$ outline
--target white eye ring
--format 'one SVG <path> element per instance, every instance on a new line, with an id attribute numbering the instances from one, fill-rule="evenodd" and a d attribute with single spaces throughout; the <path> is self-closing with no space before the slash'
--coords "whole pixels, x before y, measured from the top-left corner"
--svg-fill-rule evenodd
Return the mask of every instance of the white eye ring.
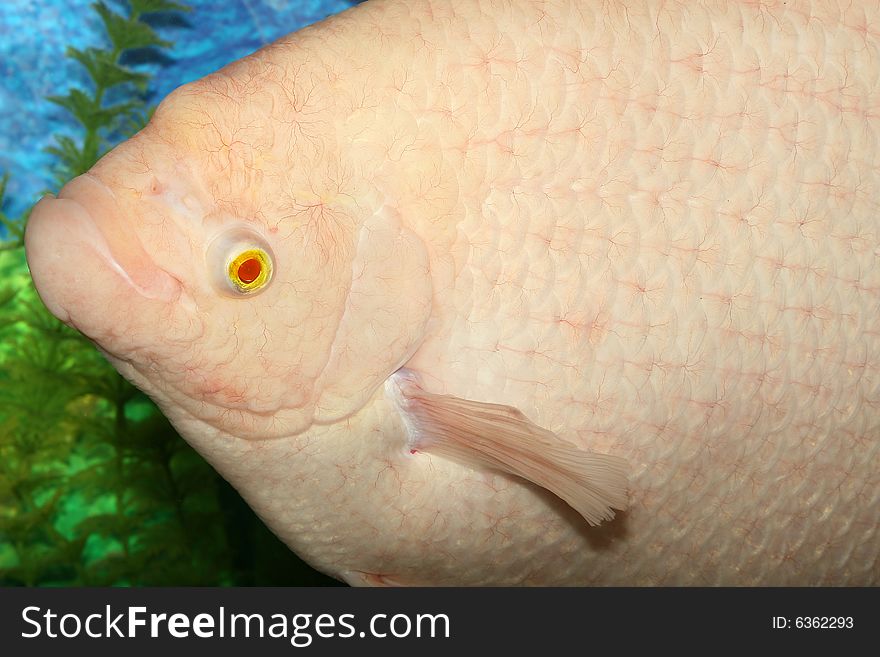
<path id="1" fill-rule="evenodd" d="M 275 259 L 271 249 L 268 244 L 257 232 L 245 227 L 238 227 L 223 232 L 212 240 L 206 252 L 206 260 L 210 278 L 213 285 L 218 292 L 227 296 L 238 297 L 252 295 L 266 289 L 273 276 Z"/>

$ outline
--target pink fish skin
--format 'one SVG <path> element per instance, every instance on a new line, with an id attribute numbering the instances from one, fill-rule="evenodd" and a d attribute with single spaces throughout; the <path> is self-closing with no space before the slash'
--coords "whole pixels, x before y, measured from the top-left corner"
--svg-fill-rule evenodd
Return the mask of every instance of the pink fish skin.
<path id="1" fill-rule="evenodd" d="M 154 398 L 180 433 L 235 485 L 275 533 L 315 567 L 353 584 L 880 585 L 880 3 L 865 1 L 668 2 L 484 0 L 373 0 L 277 42 L 169 95 L 146 128 L 34 211 L 27 230 L 27 254 L 36 286 L 49 309 L 96 341 L 119 371 Z M 223 288 L 223 255 L 247 238 L 263 245 L 273 264 L 272 279 L 255 295 Z M 583 454 L 601 462 L 577 483 L 597 484 L 597 524 L 561 493 Z M 626 462 L 626 489 L 608 472 Z"/>

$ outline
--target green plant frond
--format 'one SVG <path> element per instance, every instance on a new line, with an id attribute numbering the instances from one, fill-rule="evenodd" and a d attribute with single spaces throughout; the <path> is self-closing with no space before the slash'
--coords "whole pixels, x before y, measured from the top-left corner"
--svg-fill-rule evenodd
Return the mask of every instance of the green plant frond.
<path id="1" fill-rule="evenodd" d="M 88 48 L 83 51 L 71 46 L 67 50 L 67 56 L 74 59 L 84 66 L 88 72 L 96 87 L 105 89 L 128 83 L 135 85 L 139 91 L 144 91 L 150 78 L 149 75 L 132 70 L 121 65 L 114 60 L 111 53 L 95 48 Z"/>
<path id="2" fill-rule="evenodd" d="M 128 0 L 134 15 L 139 15 L 158 12 L 188 12 L 192 9 L 185 5 L 168 0 Z"/>
<path id="3" fill-rule="evenodd" d="M 100 122 L 102 127 L 115 127 L 124 123 L 126 118 L 130 116 L 133 111 L 137 110 L 141 107 L 141 103 L 137 101 L 127 101 L 104 107 L 95 112 L 96 121 Z"/>
<path id="4" fill-rule="evenodd" d="M 40 511 L 36 516 L 29 516 L 26 522 L 37 526 L 43 523 L 49 516 L 55 512 L 55 507 L 65 491 L 58 485 L 64 481 L 64 472 L 59 470 L 55 472 L 35 473 L 26 480 L 19 483 L 16 487 L 16 494 L 35 499 L 42 493 L 50 492 L 51 498 L 37 503 Z M 39 521 L 34 523 L 35 519 Z"/>
<path id="5" fill-rule="evenodd" d="M 81 150 L 74 140 L 70 137 L 66 135 L 55 135 L 57 146 L 50 146 L 45 149 L 47 153 L 52 154 L 59 158 L 65 165 L 69 165 L 74 162 L 80 157 Z"/>
<path id="6" fill-rule="evenodd" d="M 103 22 L 108 35 L 117 53 L 127 50 L 151 47 L 166 48 L 172 46 L 171 42 L 161 39 L 149 25 L 140 21 L 125 17 L 115 12 L 102 2 L 93 3 L 93 6 L 100 16 Z"/>
<path id="7" fill-rule="evenodd" d="M 7 251 L 19 248 L 23 245 L 24 224 L 24 220 L 11 220 L 2 210 L 2 208 L 5 197 L 7 184 L 9 179 L 9 172 L 4 172 L 0 178 L 0 222 L 7 232 L 7 237 L 4 241 L 0 242 L 0 251 Z"/>
<path id="8" fill-rule="evenodd" d="M 77 538 L 86 539 L 93 534 L 109 538 L 118 538 L 120 534 L 119 520 L 117 514 L 113 513 L 94 514 L 84 519 L 77 524 L 74 531 Z"/>
<path id="9" fill-rule="evenodd" d="M 98 111 L 96 99 L 86 94 L 80 89 L 74 87 L 64 96 L 46 96 L 47 100 L 67 109 L 87 130 L 96 130 L 107 125 L 101 119 L 101 115 Z"/>
<path id="10" fill-rule="evenodd" d="M 0 214 L 0 221 L 6 228 L 8 235 L 12 235 L 12 239 L 8 239 L 0 244 L 0 251 L 7 251 L 21 248 L 24 243 L 24 230 L 21 222 L 12 222 Z"/>
<path id="11" fill-rule="evenodd" d="M 125 115 L 120 122 L 119 131 L 125 138 L 129 138 L 141 130 L 148 122 L 151 117 L 151 112 L 140 107 L 134 107 L 132 111 Z"/>
<path id="12" fill-rule="evenodd" d="M 54 155 L 58 161 L 56 167 L 56 180 L 59 187 L 74 177 L 88 170 L 93 163 L 89 154 L 71 138 L 65 135 L 55 135 L 57 146 L 49 146 L 45 148 L 45 152 Z"/>
<path id="13" fill-rule="evenodd" d="M 105 458 L 109 455 L 95 455 L 95 462 L 71 475 L 68 483 L 74 487 L 84 497 L 96 499 L 107 495 L 107 482 L 112 480 L 114 473 L 114 465 L 111 458 Z"/>
<path id="14" fill-rule="evenodd" d="M 5 286 L 0 289 L 0 307 L 10 306 L 17 297 L 20 291 L 11 286 Z M 0 315 L 0 329 L 2 329 L 4 325 L 8 325 L 10 323 L 14 323 L 13 318 L 7 314 L 5 315 Z"/>

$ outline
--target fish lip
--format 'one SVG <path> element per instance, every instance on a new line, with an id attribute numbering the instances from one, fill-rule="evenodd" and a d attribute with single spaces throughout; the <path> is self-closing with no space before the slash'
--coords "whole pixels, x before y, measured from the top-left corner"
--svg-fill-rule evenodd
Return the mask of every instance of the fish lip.
<path id="1" fill-rule="evenodd" d="M 76 233 L 80 245 L 99 256 L 106 267 L 124 279 L 127 283 L 131 283 L 130 277 L 112 255 L 106 236 L 98 227 L 81 204 L 74 199 L 48 195 L 40 200 L 35 206 L 29 219 L 25 234 L 25 243 L 26 253 L 41 252 L 47 244 L 51 244 L 51 239 L 43 240 L 34 236 L 38 226 L 63 221 L 65 230 Z M 61 260 L 62 250 L 57 248 L 54 255 L 56 260 Z M 68 248 L 74 248 L 74 244 L 67 244 Z M 31 266 L 31 270 L 40 268 Z M 34 260 L 32 255 L 29 260 Z"/>
<path id="2" fill-rule="evenodd" d="M 34 285 L 43 303 L 52 315 L 64 323 L 73 326 L 73 322 L 69 310 L 54 291 L 56 274 L 54 265 L 61 255 L 51 235 L 47 235 L 48 227 L 52 220 L 48 217 L 57 207 L 57 198 L 51 194 L 47 194 L 36 203 L 27 220 L 24 236 L 25 255 Z"/>
<path id="3" fill-rule="evenodd" d="M 84 174 L 66 184 L 55 198 L 49 194 L 35 205 L 25 230 L 25 247 L 31 273 L 41 297 L 55 316 L 69 324 L 70 314 L 54 296 L 52 288 L 62 285 L 75 285 L 83 283 L 83 272 L 95 275 L 94 267 L 101 265 L 143 298 L 165 302 L 180 298 L 182 283 L 161 267 L 148 255 L 135 231 L 119 219 L 122 214 L 115 195 L 105 184 L 90 174 Z M 97 261 L 88 259 L 97 255 Z"/>

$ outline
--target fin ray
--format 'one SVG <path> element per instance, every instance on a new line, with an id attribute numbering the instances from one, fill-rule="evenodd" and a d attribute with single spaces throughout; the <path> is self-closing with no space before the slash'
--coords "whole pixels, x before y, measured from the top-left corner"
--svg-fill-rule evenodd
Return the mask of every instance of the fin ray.
<path id="1" fill-rule="evenodd" d="M 480 402 L 426 392 L 418 383 L 413 373 L 400 371 L 389 380 L 389 390 L 404 418 L 410 433 L 410 448 L 437 454 L 470 464 L 493 468 L 523 478 L 554 493 L 582 515 L 592 526 L 614 517 L 614 509 L 623 510 L 627 508 L 628 464 L 623 458 L 584 450 L 564 440 L 552 432 L 533 423 L 519 410 L 509 406 Z"/>

